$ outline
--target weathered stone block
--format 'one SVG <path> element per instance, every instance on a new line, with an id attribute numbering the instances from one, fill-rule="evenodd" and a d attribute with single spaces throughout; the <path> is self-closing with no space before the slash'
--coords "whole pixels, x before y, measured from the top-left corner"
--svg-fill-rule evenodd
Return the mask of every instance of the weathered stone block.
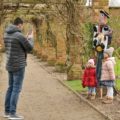
<path id="1" fill-rule="evenodd" d="M 54 66 L 56 62 L 56 59 L 51 57 L 52 58 L 47 59 L 47 62 L 49 66 Z"/>
<path id="2" fill-rule="evenodd" d="M 67 78 L 68 76 L 67 80 L 72 80 L 81 79 L 82 77 L 82 73 L 83 75 L 82 69 L 80 64 L 74 64 L 68 73 Z"/>

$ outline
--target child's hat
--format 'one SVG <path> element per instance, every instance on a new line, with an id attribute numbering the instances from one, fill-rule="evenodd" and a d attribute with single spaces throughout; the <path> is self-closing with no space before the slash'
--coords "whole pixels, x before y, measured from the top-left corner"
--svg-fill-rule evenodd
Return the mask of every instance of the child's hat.
<path id="1" fill-rule="evenodd" d="M 111 47 L 109 48 L 105 50 L 104 49 L 104 53 L 106 53 L 110 56 L 108 57 L 112 57 L 112 56 L 114 49 L 115 48 Z"/>
<path id="2" fill-rule="evenodd" d="M 90 64 L 94 65 L 94 59 L 90 59 L 89 58 L 88 63 L 92 63 Z"/>

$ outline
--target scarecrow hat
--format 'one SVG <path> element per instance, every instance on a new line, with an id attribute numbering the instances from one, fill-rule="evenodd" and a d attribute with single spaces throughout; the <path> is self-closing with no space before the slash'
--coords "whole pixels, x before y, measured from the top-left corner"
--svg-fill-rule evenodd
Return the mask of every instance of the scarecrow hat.
<path id="1" fill-rule="evenodd" d="M 101 15 L 102 14 L 104 14 L 104 16 L 107 16 L 105 17 L 110 18 L 109 14 L 104 10 L 100 10 Z"/>

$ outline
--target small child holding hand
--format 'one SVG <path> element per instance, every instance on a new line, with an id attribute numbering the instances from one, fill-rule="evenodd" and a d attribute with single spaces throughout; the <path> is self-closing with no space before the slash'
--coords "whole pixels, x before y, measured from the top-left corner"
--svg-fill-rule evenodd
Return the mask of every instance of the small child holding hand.
<path id="1" fill-rule="evenodd" d="M 96 93 L 97 80 L 96 79 L 96 69 L 94 65 L 94 61 L 95 60 L 91 59 L 87 61 L 89 62 L 87 64 L 83 75 L 82 84 L 83 87 L 88 87 L 88 94 L 87 99 L 91 99 L 91 100 L 95 99 Z"/>

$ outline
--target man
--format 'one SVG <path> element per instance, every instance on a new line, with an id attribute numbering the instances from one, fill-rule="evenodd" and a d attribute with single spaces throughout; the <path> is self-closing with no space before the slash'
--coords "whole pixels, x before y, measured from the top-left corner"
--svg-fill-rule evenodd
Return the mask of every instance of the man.
<path id="1" fill-rule="evenodd" d="M 4 117 L 8 118 L 10 120 L 16 120 L 23 119 L 23 117 L 16 114 L 17 105 L 20 92 L 22 88 L 22 85 L 24 77 L 26 63 L 27 53 L 31 51 L 33 48 L 33 32 L 30 33 L 27 38 L 23 35 L 21 31 L 23 27 L 23 23 L 22 19 L 18 17 L 18 18 L 15 19 L 13 25 L 8 26 L 8 27 L 5 32 L 4 37 L 4 41 L 7 58 L 6 68 L 8 72 L 9 81 L 9 85 L 8 89 L 6 93 L 5 104 L 5 113 Z"/>

